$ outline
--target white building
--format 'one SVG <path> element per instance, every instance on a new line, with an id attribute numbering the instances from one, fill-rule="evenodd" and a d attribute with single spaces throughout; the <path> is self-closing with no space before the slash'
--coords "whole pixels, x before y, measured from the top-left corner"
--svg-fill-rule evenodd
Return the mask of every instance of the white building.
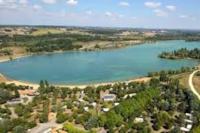
<path id="1" fill-rule="evenodd" d="M 8 102 L 6 103 L 11 105 L 23 103 L 23 100 L 20 98 L 17 98 L 7 101 Z"/>
<path id="2" fill-rule="evenodd" d="M 185 114 L 186 118 L 185 120 L 184 118 L 185 123 L 185 127 L 182 127 L 179 129 L 183 132 L 190 132 L 192 128 L 193 124 L 192 117 L 193 117 L 192 114 L 188 113 Z"/>
<path id="3" fill-rule="evenodd" d="M 132 93 L 130 94 L 126 94 L 123 98 L 123 99 L 127 99 L 128 97 L 133 98 L 131 97 L 138 95 L 136 93 Z"/>
<path id="4" fill-rule="evenodd" d="M 84 109 L 87 113 L 89 111 L 89 107 L 84 107 Z"/>
<path id="5" fill-rule="evenodd" d="M 114 106 L 118 106 L 120 104 L 118 103 L 114 103 Z"/>
<path id="6" fill-rule="evenodd" d="M 95 102 L 94 102 L 90 104 L 94 107 L 96 107 L 97 103 Z"/>
<path id="7" fill-rule="evenodd" d="M 134 123 L 143 123 L 144 122 L 144 118 L 140 117 L 136 117 L 134 121 Z"/>
<path id="8" fill-rule="evenodd" d="M 107 108 L 104 108 L 102 110 L 105 112 L 107 112 L 111 109 Z"/>
<path id="9" fill-rule="evenodd" d="M 110 101 L 115 101 L 116 97 L 116 95 L 114 94 L 107 94 L 103 96 L 103 100 L 107 102 Z"/>

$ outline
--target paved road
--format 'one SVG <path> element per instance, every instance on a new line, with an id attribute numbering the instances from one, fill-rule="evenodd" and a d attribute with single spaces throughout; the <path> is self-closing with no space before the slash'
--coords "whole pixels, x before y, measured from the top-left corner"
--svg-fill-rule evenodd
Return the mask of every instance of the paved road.
<path id="1" fill-rule="evenodd" d="M 190 73 L 189 80 L 189 85 L 191 90 L 198 98 L 200 101 L 200 95 L 196 90 L 193 84 L 193 78 L 196 73 L 200 71 L 200 70 L 198 70 L 194 71 L 191 75 Z"/>
<path id="2" fill-rule="evenodd" d="M 56 123 L 55 120 L 52 120 L 47 123 L 41 124 L 40 124 L 36 127 L 30 130 L 28 133 L 43 133 L 50 128 L 55 128 L 56 126 L 56 128 L 61 126 L 61 125 Z"/>

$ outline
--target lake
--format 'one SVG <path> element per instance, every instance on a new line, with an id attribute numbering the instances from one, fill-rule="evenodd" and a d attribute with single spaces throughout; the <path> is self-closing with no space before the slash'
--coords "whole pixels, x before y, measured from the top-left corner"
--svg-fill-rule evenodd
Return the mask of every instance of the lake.
<path id="1" fill-rule="evenodd" d="M 163 51 L 170 51 L 175 50 L 181 48 L 186 48 L 191 49 L 196 48 L 200 48 L 200 42 L 171 41 L 162 41 L 150 44 L 146 43 L 142 45 L 137 45 L 119 49 L 101 51 L 85 52 L 84 51 L 78 52 L 67 52 L 54 54 L 42 55 L 36 55 L 28 57 L 17 59 L 12 61 L 4 62 L 0 63 L 0 72 L 5 75 L 13 79 L 37 83 L 41 80 L 47 80 L 51 83 L 56 84 L 84 84 L 106 82 L 124 80 L 145 76 L 150 72 L 173 69 L 174 70 L 179 69 L 183 66 L 187 66 L 192 67 L 198 64 L 200 62 L 196 60 L 185 59 L 181 60 L 171 60 L 161 59 L 157 56 Z"/>

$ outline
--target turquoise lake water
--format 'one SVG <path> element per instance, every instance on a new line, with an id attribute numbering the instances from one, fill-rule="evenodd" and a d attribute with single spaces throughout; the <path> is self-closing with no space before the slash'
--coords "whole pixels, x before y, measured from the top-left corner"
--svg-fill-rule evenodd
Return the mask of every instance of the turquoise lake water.
<path id="1" fill-rule="evenodd" d="M 145 76 L 150 72 L 173 69 L 175 70 L 180 68 L 183 66 L 188 66 L 192 67 L 198 64 L 200 61 L 187 59 L 179 60 L 169 60 L 157 58 L 159 54 L 163 51 L 170 51 L 181 48 L 186 48 L 191 49 L 196 48 L 200 48 L 200 42 L 171 41 L 162 41 L 157 43 L 138 45 L 120 49 L 100 51 L 88 52 L 67 52 L 55 54 L 41 55 L 37 55 L 23 58 L 11 61 L 0 63 L 0 73 L 4 74 L 9 77 L 13 79 L 37 83 L 41 80 L 47 80 L 51 83 L 58 84 L 83 84 L 114 81 L 123 80 Z"/>

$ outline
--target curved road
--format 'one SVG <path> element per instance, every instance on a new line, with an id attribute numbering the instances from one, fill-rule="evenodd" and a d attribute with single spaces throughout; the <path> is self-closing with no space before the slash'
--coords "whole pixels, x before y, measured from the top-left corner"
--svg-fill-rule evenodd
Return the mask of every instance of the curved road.
<path id="1" fill-rule="evenodd" d="M 196 90 L 194 86 L 192 80 L 193 82 L 193 78 L 196 73 L 200 71 L 200 70 L 198 70 L 194 71 L 191 75 L 190 73 L 189 80 L 189 85 L 191 90 L 198 98 L 200 101 L 200 95 Z"/>

